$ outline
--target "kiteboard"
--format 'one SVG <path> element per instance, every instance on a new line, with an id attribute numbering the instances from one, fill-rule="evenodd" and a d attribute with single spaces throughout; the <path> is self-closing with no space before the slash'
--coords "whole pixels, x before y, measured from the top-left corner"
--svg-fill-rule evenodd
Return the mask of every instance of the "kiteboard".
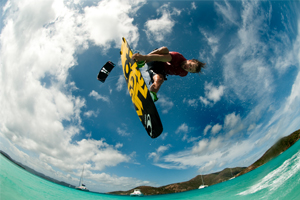
<path id="1" fill-rule="evenodd" d="M 158 113 L 155 105 L 150 95 L 150 93 L 140 71 L 136 62 L 132 58 L 133 53 L 129 45 L 123 36 L 122 41 L 121 51 L 120 51 L 123 70 L 124 76 L 125 77 L 131 99 L 133 103 L 138 116 L 148 134 L 151 138 L 155 138 L 159 136 L 163 131 L 163 127 Z"/>

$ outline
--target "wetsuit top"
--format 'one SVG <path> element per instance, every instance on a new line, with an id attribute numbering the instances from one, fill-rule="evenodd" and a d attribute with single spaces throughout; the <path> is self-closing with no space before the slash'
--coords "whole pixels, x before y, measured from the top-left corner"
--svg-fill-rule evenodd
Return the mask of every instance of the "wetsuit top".
<path id="1" fill-rule="evenodd" d="M 187 60 L 187 59 L 183 57 L 183 55 L 177 52 L 169 52 L 172 58 L 173 59 L 169 62 L 164 63 L 164 66 L 166 74 L 171 75 L 178 75 L 182 77 L 186 76 L 188 73 L 188 72 L 181 68 L 181 66 L 182 62 Z"/>

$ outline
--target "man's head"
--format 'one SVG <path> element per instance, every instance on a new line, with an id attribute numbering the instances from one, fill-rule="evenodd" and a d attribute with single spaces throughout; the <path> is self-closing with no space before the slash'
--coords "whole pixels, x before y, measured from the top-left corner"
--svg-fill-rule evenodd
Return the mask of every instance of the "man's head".
<path id="1" fill-rule="evenodd" d="M 206 63 L 203 63 L 199 61 L 196 59 L 190 59 L 192 60 L 187 60 L 182 64 L 182 68 L 186 71 L 192 73 L 197 73 L 201 72 L 201 69 L 205 67 Z"/>

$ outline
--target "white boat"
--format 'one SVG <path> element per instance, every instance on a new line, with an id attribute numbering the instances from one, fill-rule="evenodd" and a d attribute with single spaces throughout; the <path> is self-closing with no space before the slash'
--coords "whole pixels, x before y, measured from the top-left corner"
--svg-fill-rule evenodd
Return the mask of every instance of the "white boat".
<path id="1" fill-rule="evenodd" d="M 132 196 L 143 196 L 143 193 L 139 190 L 141 189 L 134 189 L 134 192 L 129 195 Z"/>
<path id="2" fill-rule="evenodd" d="M 79 186 L 74 189 L 76 189 L 84 191 L 89 191 L 86 187 L 82 182 L 83 182 L 83 175 L 84 169 L 83 167 L 81 178 L 80 179 Z"/>
<path id="3" fill-rule="evenodd" d="M 198 189 L 202 189 L 208 187 L 208 185 L 204 185 L 204 183 L 202 175 L 201 176 L 202 181 L 202 185 L 200 185 Z"/>
<path id="4" fill-rule="evenodd" d="M 84 184 L 79 185 L 81 186 L 76 187 L 76 189 L 85 191 L 89 191 Z"/>
<path id="5" fill-rule="evenodd" d="M 208 185 L 200 185 L 198 189 L 202 189 L 206 187 L 208 187 Z"/>
<path id="6" fill-rule="evenodd" d="M 228 180 L 231 180 L 235 178 L 233 175 L 232 170 L 233 169 L 229 168 L 231 172 L 232 177 Z"/>

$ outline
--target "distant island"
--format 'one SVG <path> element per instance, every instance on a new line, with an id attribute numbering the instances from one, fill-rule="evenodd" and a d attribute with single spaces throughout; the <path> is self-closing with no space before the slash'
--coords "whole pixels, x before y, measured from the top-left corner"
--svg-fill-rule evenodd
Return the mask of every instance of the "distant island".
<path id="1" fill-rule="evenodd" d="M 219 172 L 206 175 L 202 176 L 205 184 L 209 186 L 228 180 L 233 177 L 232 176 L 236 177 L 244 174 L 251 171 L 268 162 L 272 159 L 276 157 L 286 150 L 299 140 L 300 136 L 300 129 L 293 133 L 288 136 L 282 138 L 277 142 L 269 149 L 265 153 L 261 158 L 248 167 L 227 168 Z M 199 175 L 188 181 L 179 183 L 177 183 L 159 187 L 144 186 L 140 186 L 127 191 L 119 191 L 109 192 L 106 194 L 125 195 L 129 195 L 136 189 L 140 189 L 144 195 L 151 195 L 166 194 L 182 192 L 197 189 L 202 183 L 201 176 Z"/>
<path id="2" fill-rule="evenodd" d="M 72 185 L 64 182 L 63 181 L 59 181 L 50 177 L 47 176 L 41 173 L 36 171 L 33 169 L 14 160 L 6 153 L 1 150 L 0 149 L 0 153 L 9 160 L 18 166 L 35 175 L 51 182 L 64 186 L 74 188 L 76 187 Z"/>
<path id="3" fill-rule="evenodd" d="M 272 146 L 272 147 L 267 150 L 263 156 L 251 165 L 245 169 L 240 172 L 240 173 L 236 175 L 239 176 L 251 171 L 268 162 L 272 159 L 276 157 L 285 151 L 295 143 L 299 140 L 300 136 L 300 129 L 287 136 L 282 138 Z"/>
<path id="4" fill-rule="evenodd" d="M 132 193 L 134 189 L 140 189 L 143 194 L 146 195 L 151 195 L 166 194 L 182 192 L 191 190 L 198 189 L 201 184 L 202 184 L 201 175 L 199 175 L 188 181 L 179 183 L 172 184 L 164 186 L 158 187 L 144 186 L 140 186 L 130 190 L 126 191 L 120 191 L 110 192 L 106 194 L 123 195 L 130 195 L 130 193 Z M 204 181 L 205 185 L 212 185 L 229 180 L 231 178 L 239 173 L 246 168 L 244 167 L 238 167 L 234 168 L 231 168 L 231 172 L 229 167 L 219 172 L 214 173 L 202 176 Z"/>
<path id="5" fill-rule="evenodd" d="M 300 129 L 293 133 L 288 136 L 282 138 L 277 142 L 269 149 L 265 153 L 261 158 L 248 167 L 227 168 L 219 172 L 214 173 L 205 175 L 202 176 L 205 184 L 209 186 L 212 185 L 229 180 L 233 177 L 239 176 L 251 171 L 264 164 L 268 162 L 272 159 L 279 155 L 290 147 L 299 140 L 300 136 Z M 140 189 L 144 195 L 151 195 L 166 194 L 182 192 L 197 189 L 202 184 L 201 175 L 198 175 L 190 180 L 185 182 L 171 184 L 164 186 L 158 187 L 144 186 L 140 186 L 127 191 L 119 191 L 109 192 L 106 194 L 125 195 L 129 195 L 136 189 Z M 20 167 L 33 174 L 54 183 L 68 187 L 75 188 L 73 185 L 60 181 L 54 179 L 36 171 L 32 169 L 27 166 L 13 160 L 9 155 L 4 152 L 0 150 L 0 153 L 12 162 Z"/>

